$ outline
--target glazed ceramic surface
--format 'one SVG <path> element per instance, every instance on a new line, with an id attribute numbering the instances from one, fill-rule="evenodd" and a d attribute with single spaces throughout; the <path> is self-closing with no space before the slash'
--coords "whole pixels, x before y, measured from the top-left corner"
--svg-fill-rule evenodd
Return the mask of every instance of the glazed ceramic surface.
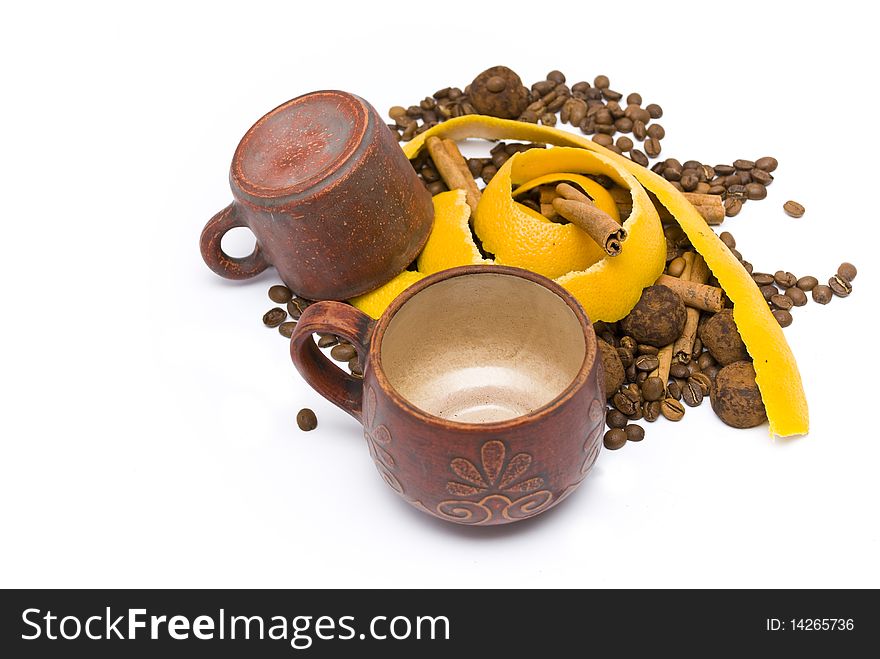
<path id="1" fill-rule="evenodd" d="M 206 264 L 216 273 L 229 279 L 247 279 L 274 265 L 282 281 L 299 295 L 309 299 L 344 300 L 376 288 L 406 269 L 426 243 L 433 221 L 432 199 L 376 110 L 360 97 L 340 91 L 321 91 L 298 97 L 267 113 L 244 135 L 234 155 L 229 175 L 234 201 L 209 221 L 201 234 L 201 251 Z M 248 226 L 257 238 L 255 252 L 244 258 L 231 257 L 222 250 L 221 241 L 228 229 Z"/>
<path id="2" fill-rule="evenodd" d="M 570 494 L 588 474 L 600 452 L 604 425 L 603 375 L 591 324 L 574 298 L 551 280 L 527 271 L 499 266 L 467 266 L 435 274 L 404 291 L 377 322 L 350 306 L 330 301 L 311 305 L 302 316 L 291 340 L 291 354 L 296 367 L 317 391 L 362 422 L 369 451 L 384 481 L 413 506 L 448 521 L 476 525 L 503 524 L 527 518 L 551 508 Z M 356 346 L 365 371 L 363 381 L 343 372 L 322 354 L 311 337 L 314 332 L 332 332 Z"/>

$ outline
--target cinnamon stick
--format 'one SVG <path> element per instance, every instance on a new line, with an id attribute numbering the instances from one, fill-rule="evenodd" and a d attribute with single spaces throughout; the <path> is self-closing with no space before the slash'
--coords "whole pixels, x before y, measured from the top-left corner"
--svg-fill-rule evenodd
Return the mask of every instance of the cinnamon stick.
<path id="1" fill-rule="evenodd" d="M 661 348 L 658 353 L 659 366 L 649 375 L 659 377 L 665 386 L 667 385 L 672 361 L 675 351 L 676 341 Z M 680 277 L 685 280 L 689 278 L 692 272 L 695 263 L 694 258 L 695 253 L 691 252 L 687 252 L 681 256 L 685 261 L 685 267 Z M 689 307 L 686 311 L 690 313 L 691 309 Z"/>
<path id="2" fill-rule="evenodd" d="M 426 140 L 426 146 L 437 170 L 446 185 L 451 189 L 465 189 L 467 202 L 473 215 L 479 202 L 481 194 L 464 158 L 453 140 L 446 139 L 442 140 L 434 135 Z"/>
<path id="3" fill-rule="evenodd" d="M 709 225 L 719 225 L 724 221 L 725 217 L 723 202 L 720 195 L 701 194 L 684 192 L 683 196 L 690 202 Z M 632 198 L 629 190 L 619 187 L 614 187 L 608 190 L 619 209 L 621 218 L 627 218 L 632 210 Z M 655 206 L 662 222 L 671 222 L 674 218 L 663 205 L 655 202 Z"/>
<path id="4" fill-rule="evenodd" d="M 583 230 L 598 244 L 602 247 L 609 256 L 616 256 L 621 253 L 622 243 L 626 238 L 626 232 L 617 221 L 600 209 L 595 206 L 589 198 L 576 191 L 573 187 L 563 183 L 557 186 L 556 191 L 561 197 L 552 201 L 554 209 L 563 217 Z"/>
<path id="5" fill-rule="evenodd" d="M 686 310 L 687 315 L 684 329 L 682 334 L 674 343 L 672 352 L 675 359 L 682 363 L 687 364 L 691 359 L 700 317 L 700 310 L 689 306 Z M 682 279 L 698 284 L 705 284 L 709 276 L 709 269 L 702 256 L 694 252 L 687 252 L 684 257 L 692 254 L 690 271 L 686 265 L 685 271 L 682 275 Z"/>
<path id="6" fill-rule="evenodd" d="M 539 187 L 540 202 L 541 214 L 548 219 L 553 219 L 558 217 L 558 215 L 552 204 L 553 200 L 559 196 L 556 192 L 554 186 L 550 185 L 544 185 Z"/>
<path id="7" fill-rule="evenodd" d="M 723 310 L 723 291 L 719 288 L 684 280 L 666 275 L 662 275 L 657 279 L 656 284 L 666 286 L 680 295 L 686 306 L 715 313 Z"/>

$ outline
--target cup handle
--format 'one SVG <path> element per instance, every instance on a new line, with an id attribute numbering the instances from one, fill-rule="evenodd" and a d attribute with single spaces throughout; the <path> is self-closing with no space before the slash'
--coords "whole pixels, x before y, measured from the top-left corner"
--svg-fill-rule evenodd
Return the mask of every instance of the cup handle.
<path id="1" fill-rule="evenodd" d="M 310 386 L 327 399 L 361 422 L 362 416 L 363 381 L 344 372 L 332 362 L 320 351 L 312 337 L 315 332 L 332 333 L 349 341 L 356 348 L 361 365 L 365 361 L 375 321 L 350 305 L 334 301 L 321 301 L 308 306 L 302 314 L 291 337 L 290 351 L 294 365 Z"/>
<path id="2" fill-rule="evenodd" d="M 239 280 L 251 278 L 268 268 L 270 264 L 266 261 L 258 242 L 251 254 L 240 258 L 230 256 L 223 251 L 221 245 L 222 238 L 230 229 L 238 227 L 247 227 L 246 223 L 240 216 L 239 205 L 232 203 L 210 219 L 205 226 L 200 236 L 200 248 L 204 261 L 213 272 L 227 279 Z"/>

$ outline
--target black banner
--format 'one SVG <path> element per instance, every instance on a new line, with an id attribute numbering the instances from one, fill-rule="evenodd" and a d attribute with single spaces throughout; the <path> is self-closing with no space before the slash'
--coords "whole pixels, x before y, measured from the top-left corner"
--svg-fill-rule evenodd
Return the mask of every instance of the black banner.
<path id="1" fill-rule="evenodd" d="M 134 657 L 251 656 L 255 657 L 338 656 L 439 656 L 454 652 L 470 656 L 491 651 L 493 656 L 559 656 L 605 648 L 628 655 L 634 651 L 672 651 L 686 655 L 759 649 L 800 650 L 840 652 L 865 646 L 877 638 L 880 613 L 876 591 L 703 591 L 389 590 L 381 591 L 359 590 L 23 590 L 0 592 L 0 649 L 5 657 Z"/>

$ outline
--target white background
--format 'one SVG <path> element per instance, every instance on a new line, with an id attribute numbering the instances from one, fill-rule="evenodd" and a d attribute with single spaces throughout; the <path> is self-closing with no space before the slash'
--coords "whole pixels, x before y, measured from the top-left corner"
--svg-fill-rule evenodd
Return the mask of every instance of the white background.
<path id="1" fill-rule="evenodd" d="M 880 586 L 875 369 L 877 139 L 876 31 L 855 2 L 817 3 L 682 3 L 630 2 L 617 6 L 561 2 L 514 11 L 515 2 L 479 3 L 357 3 L 148 3 L 139 8 L 117 3 L 20 3 L 4 12 L 0 50 L 3 62 L 2 141 L 2 395 L 0 473 L 0 586 L 425 587 Z M 238 139 L 257 118 L 283 101 L 314 89 L 339 88 L 363 95 L 384 113 L 393 103 L 407 105 L 448 84 L 464 86 L 478 71 L 501 62 L 515 68 L 528 84 L 558 67 L 574 82 L 607 73 L 615 89 L 664 106 L 664 155 L 719 163 L 774 154 L 781 162 L 767 200 L 748 203 L 740 216 L 725 223 L 757 270 L 785 269 L 826 279 L 844 259 L 860 267 L 852 297 L 798 309 L 786 334 L 799 361 L 811 409 L 812 433 L 796 440 L 771 441 L 765 427 L 740 432 L 720 424 L 706 404 L 677 424 L 656 422 L 642 443 L 603 454 L 582 488 L 558 508 L 528 523 L 495 529 L 462 528 L 427 517 L 398 498 L 376 474 L 356 422 L 311 391 L 292 368 L 286 341 L 260 324 L 274 272 L 241 284 L 224 281 L 205 268 L 198 251 L 198 233 L 212 214 L 230 202 L 227 169 Z M 297 430 L 294 415 L 305 405 L 317 411 L 320 427 L 308 435 Z M 808 207 L 801 221 L 785 217 L 780 206 L 791 197 Z M 249 245 L 239 234 L 231 242 L 242 253 Z"/>

